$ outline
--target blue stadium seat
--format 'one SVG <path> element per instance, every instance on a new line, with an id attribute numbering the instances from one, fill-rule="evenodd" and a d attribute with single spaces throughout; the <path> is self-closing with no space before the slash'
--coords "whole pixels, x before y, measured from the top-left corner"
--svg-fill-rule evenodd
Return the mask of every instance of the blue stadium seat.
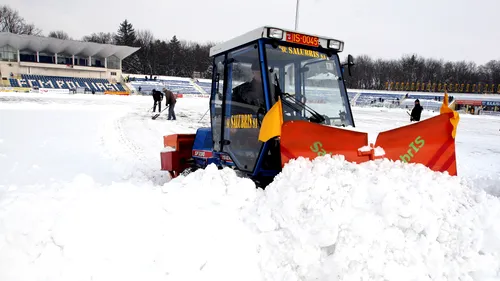
<path id="1" fill-rule="evenodd" d="M 153 89 L 159 90 L 161 91 L 164 87 L 175 93 L 183 94 L 187 94 L 198 95 L 202 94 L 190 81 L 186 80 L 170 80 L 166 79 L 148 80 L 147 81 L 143 78 L 136 78 L 129 83 L 138 90 L 139 86 L 141 88 L 141 92 L 145 94 L 151 94 Z M 210 90 L 207 92 L 210 93 Z"/>
<path id="2" fill-rule="evenodd" d="M 387 93 L 378 93 L 362 92 L 357 99 L 355 104 L 359 106 L 362 106 L 375 104 L 390 103 L 392 104 L 392 101 L 396 101 L 399 99 L 400 102 L 403 99 L 404 95 L 400 93 L 389 94 Z M 398 105 L 396 102 L 394 105 Z M 381 99 L 382 101 L 379 100 Z"/>
<path id="3" fill-rule="evenodd" d="M 354 93 L 348 92 L 348 97 L 350 102 L 352 102 L 355 97 L 357 94 L 358 93 Z"/>
<path id="4" fill-rule="evenodd" d="M 196 84 L 202 88 L 205 92 L 210 93 L 211 93 L 211 83 L 209 82 L 203 82 L 197 81 Z"/>
<path id="5" fill-rule="evenodd" d="M 10 85 L 13 87 L 20 87 L 20 85 L 18 83 L 17 79 L 9 78 Z"/>

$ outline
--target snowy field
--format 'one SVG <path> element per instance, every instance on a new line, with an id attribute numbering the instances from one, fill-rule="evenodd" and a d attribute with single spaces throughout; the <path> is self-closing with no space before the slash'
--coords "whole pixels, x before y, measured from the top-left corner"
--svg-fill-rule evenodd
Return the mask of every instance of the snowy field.
<path id="1" fill-rule="evenodd" d="M 135 96 L 51 95 L 0 93 L 0 281 L 59 280 L 274 280 L 500 280 L 500 117 L 461 115 L 457 136 L 458 178 L 433 172 L 420 165 L 409 165 L 382 160 L 355 165 L 338 158 L 321 157 L 313 161 L 300 159 L 289 164 L 265 191 L 257 190 L 250 180 L 238 177 L 230 169 L 220 170 L 212 167 L 172 180 L 161 170 L 159 153 L 163 145 L 162 135 L 173 133 L 194 133 L 199 126 L 209 126 L 208 99 L 179 99 L 176 107 L 177 121 L 167 121 L 164 116 L 152 121 L 147 111 L 152 105 L 152 98 Z M 409 116 L 401 109 L 353 108 L 356 127 L 374 135 L 380 131 L 408 124 Z M 424 119 L 437 113 L 423 112 Z"/>

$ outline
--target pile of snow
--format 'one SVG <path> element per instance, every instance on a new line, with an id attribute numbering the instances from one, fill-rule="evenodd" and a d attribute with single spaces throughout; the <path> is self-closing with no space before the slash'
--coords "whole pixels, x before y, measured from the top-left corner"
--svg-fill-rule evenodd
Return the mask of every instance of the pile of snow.
<path id="1" fill-rule="evenodd" d="M 323 156 L 311 161 L 302 158 L 292 161 L 266 190 L 257 189 L 250 180 L 238 177 L 232 169 L 219 170 L 213 165 L 184 177 L 179 177 L 156 189 L 147 184 L 117 183 L 106 186 L 100 185 L 87 176 L 82 175 L 67 183 L 54 183 L 49 186 L 0 187 L 0 280 L 254 280 L 492 280 L 500 277 L 500 200 L 460 178 L 433 172 L 422 166 L 379 160 L 358 165 L 346 162 L 340 157 Z"/>
<path id="2" fill-rule="evenodd" d="M 159 188 L 153 189 L 147 185 L 134 185 L 130 183 L 116 183 L 104 187 L 85 175 L 78 175 L 73 181 L 65 183 L 55 183 L 49 186 L 0 187 L 0 280 L 100 280 L 236 280 L 258 280 L 260 272 L 258 268 L 257 255 L 253 243 L 255 237 L 240 220 L 237 209 L 230 197 L 218 191 L 223 190 L 223 173 L 209 169 L 203 176 L 212 185 L 204 193 L 202 188 L 177 189 L 172 185 L 165 194 Z M 252 184 L 248 183 L 247 190 L 256 191 L 250 188 Z M 244 273 L 245 278 L 235 278 Z M 235 194 L 238 186 L 232 186 Z"/>
<path id="3" fill-rule="evenodd" d="M 475 188 L 481 189 L 485 191 L 487 193 L 493 196 L 499 197 L 500 199 L 500 174 L 489 174 L 491 175 L 483 176 L 479 176 L 477 175 L 473 177 L 464 177 L 464 181 L 467 181 L 469 185 Z"/>
<path id="4" fill-rule="evenodd" d="M 422 165 L 412 165 L 382 160 L 355 165 L 336 158 L 325 156 L 311 162 L 301 159 L 291 162 L 258 199 L 253 211 L 259 216 L 247 218 L 253 223 L 255 231 L 265 237 L 261 260 L 267 280 L 338 280 L 493 280 L 487 278 L 500 278 L 500 199 L 486 194 L 483 190 L 472 188 L 459 178 L 431 171 Z"/>

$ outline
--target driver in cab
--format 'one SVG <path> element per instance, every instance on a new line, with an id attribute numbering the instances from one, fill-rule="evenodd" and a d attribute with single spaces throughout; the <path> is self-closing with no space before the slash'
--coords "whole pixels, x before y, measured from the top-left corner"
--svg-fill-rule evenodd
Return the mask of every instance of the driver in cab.
<path id="1" fill-rule="evenodd" d="M 263 89 L 263 83 L 262 83 L 260 67 L 258 62 L 252 62 L 251 68 L 253 75 L 252 80 L 244 83 L 238 86 L 233 89 L 233 101 L 243 103 L 257 107 L 258 108 L 252 108 L 255 114 L 259 108 L 265 109 L 265 103 Z"/>
<path id="2" fill-rule="evenodd" d="M 226 128 L 230 128 L 229 136 L 231 142 L 230 146 L 236 157 L 242 157 L 239 159 L 246 159 L 244 163 L 255 163 L 259 154 L 260 144 L 258 140 L 259 130 L 260 125 L 257 120 L 258 116 L 258 112 L 264 113 L 265 109 L 265 102 L 263 88 L 259 63 L 254 61 L 251 66 L 252 76 L 253 76 L 249 82 L 250 75 L 241 73 L 244 77 L 232 77 L 241 79 L 234 79 L 248 81 L 232 89 L 231 104 L 231 119 L 235 118 L 236 124 L 229 122 L 225 122 Z M 247 72 L 248 69 L 234 69 L 235 72 L 239 70 Z M 239 64 L 237 67 L 246 67 Z M 240 117 L 245 121 L 242 121 Z"/>

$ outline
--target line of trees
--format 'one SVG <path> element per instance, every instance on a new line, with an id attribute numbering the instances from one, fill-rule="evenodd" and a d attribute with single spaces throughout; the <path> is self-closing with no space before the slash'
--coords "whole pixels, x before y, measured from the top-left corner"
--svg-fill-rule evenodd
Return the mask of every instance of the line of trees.
<path id="1" fill-rule="evenodd" d="M 398 83 L 405 85 L 431 83 L 452 85 L 463 84 L 478 85 L 477 89 L 484 88 L 484 85 L 500 85 L 500 61 L 493 60 L 483 65 L 465 61 L 453 62 L 422 57 L 412 53 L 396 60 L 374 59 L 366 55 L 355 56 L 355 65 L 352 70 L 352 76 L 346 76 L 346 83 L 349 88 L 387 90 L 387 85 Z M 124 60 L 122 64 L 124 72 L 134 74 L 157 75 L 166 75 L 186 77 L 191 77 L 194 71 L 200 73 L 202 78 L 210 78 L 211 72 L 211 62 L 209 58 L 209 50 L 215 43 L 211 42 L 203 43 L 181 41 L 175 35 L 170 39 L 164 40 L 155 38 L 150 30 L 135 30 L 132 24 L 127 19 L 120 23 L 116 32 L 99 32 L 84 36 L 81 41 L 141 47 L 140 50 Z M 18 12 L 3 4 L 0 8 L 0 31 L 7 31 L 12 33 L 43 36 L 42 31 L 32 23 L 28 23 L 20 16 Z M 49 31 L 48 36 L 61 39 L 72 39 L 67 33 L 62 30 Z"/>
<path id="2" fill-rule="evenodd" d="M 472 62 L 463 61 L 453 62 L 422 57 L 415 54 L 411 55 L 406 55 L 399 59 L 395 60 L 374 59 L 366 55 L 363 55 L 355 57 L 355 65 L 352 69 L 352 76 L 346 76 L 346 83 L 349 88 L 385 90 L 389 86 L 389 89 L 393 89 L 396 83 L 405 85 L 404 90 L 412 90 L 411 85 L 423 84 L 452 85 L 454 90 L 456 85 L 478 85 L 473 89 L 492 89 L 492 85 L 500 85 L 500 61 L 492 60 L 482 66 Z M 484 87 L 489 84 L 491 87 Z M 391 82 L 393 87 L 390 88 Z"/>
<path id="3" fill-rule="evenodd" d="M 201 44 L 196 42 L 180 41 L 175 35 L 169 40 L 162 40 L 154 37 L 151 31 L 147 30 L 141 30 L 135 31 L 133 26 L 128 20 L 124 20 L 119 26 L 117 33 L 93 33 L 83 38 L 83 41 L 140 47 L 140 50 L 122 61 L 123 72 L 137 74 L 163 75 L 187 77 L 191 77 L 194 72 L 198 72 L 201 78 L 210 78 L 211 72 L 211 61 L 209 58 L 209 50 L 215 43 L 209 43 Z"/>

